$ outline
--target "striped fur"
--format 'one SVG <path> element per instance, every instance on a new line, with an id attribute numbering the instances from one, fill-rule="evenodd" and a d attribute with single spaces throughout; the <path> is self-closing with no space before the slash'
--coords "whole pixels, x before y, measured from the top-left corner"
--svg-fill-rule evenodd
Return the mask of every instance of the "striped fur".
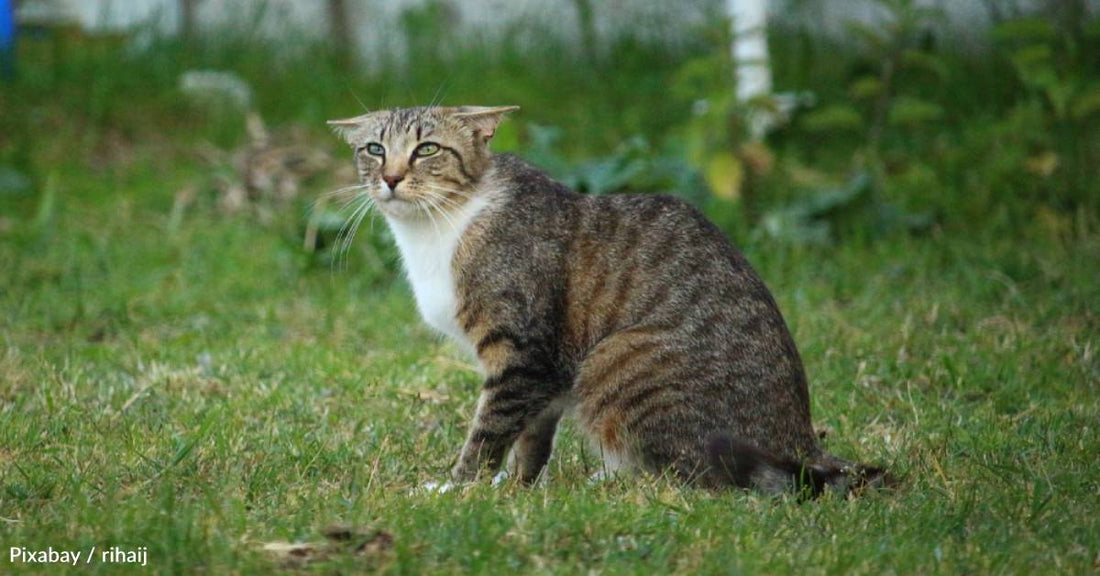
<path id="1" fill-rule="evenodd" d="M 485 375 L 474 419 L 451 475 L 459 481 L 496 471 L 512 449 L 517 474 L 525 483 L 536 480 L 550 456 L 559 417 L 572 413 L 610 467 L 672 473 L 686 481 L 709 487 L 735 486 L 773 492 L 807 488 L 812 495 L 831 487 L 844 491 L 877 481 L 882 472 L 849 464 L 823 452 L 811 427 L 807 384 L 799 354 L 772 296 L 741 254 L 699 212 L 679 200 L 661 196 L 585 196 L 574 193 L 516 157 L 490 154 L 488 143 L 507 108 L 399 108 L 335 123 L 355 149 L 363 183 L 393 230 L 422 315 L 427 322 L 477 354 Z M 413 151 L 427 142 L 440 148 L 431 158 L 417 158 Z M 360 153 L 373 143 L 385 146 L 385 157 Z M 396 175 L 403 179 L 392 192 L 383 181 Z"/>

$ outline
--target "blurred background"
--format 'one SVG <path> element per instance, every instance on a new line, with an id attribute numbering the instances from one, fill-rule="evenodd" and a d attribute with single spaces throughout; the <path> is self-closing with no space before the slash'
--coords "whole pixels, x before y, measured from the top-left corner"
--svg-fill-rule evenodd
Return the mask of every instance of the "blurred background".
<path id="1" fill-rule="evenodd" d="M 1097 0 L 965 0 L 759 1 L 425 0 L 2 0 L 3 92 L 0 96 L 0 232 L 49 218 L 63 196 L 114 198 L 143 174 L 160 182 L 153 193 L 173 227 L 189 214 L 215 218 L 258 213 L 262 222 L 281 222 L 319 262 L 331 262 L 333 241 L 346 218 L 334 207 L 312 205 L 317 193 L 354 181 L 349 157 L 323 121 L 379 108 L 428 103 L 523 106 L 496 138 L 496 150 L 516 152 L 586 193 L 666 192 L 696 203 L 743 245 L 765 240 L 810 245 L 872 241 L 893 235 L 984 234 L 1025 238 L 1035 235 L 1068 241 L 1095 230 L 1100 199 L 1096 185 L 1100 160 L 1100 23 Z M 94 174 L 95 186 L 60 186 Z M 375 237 L 367 250 L 387 250 Z M 388 269 L 387 258 L 366 257 Z"/>

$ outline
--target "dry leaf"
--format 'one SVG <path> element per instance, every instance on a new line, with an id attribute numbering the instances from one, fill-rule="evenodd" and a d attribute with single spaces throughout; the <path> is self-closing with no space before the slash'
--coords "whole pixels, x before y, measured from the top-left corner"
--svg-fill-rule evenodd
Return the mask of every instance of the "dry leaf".
<path id="1" fill-rule="evenodd" d="M 394 538 L 391 533 L 378 529 L 361 529 L 336 524 L 320 531 L 327 541 L 319 543 L 306 543 L 271 542 L 263 545 L 263 550 L 269 553 L 284 565 L 294 566 L 331 559 L 339 555 L 352 555 L 372 560 L 383 557 L 393 548 Z"/>
<path id="2" fill-rule="evenodd" d="M 273 555 L 283 564 L 298 564 L 317 559 L 318 551 L 317 547 L 311 544 L 305 543 L 272 542 L 264 545 L 263 550 Z"/>

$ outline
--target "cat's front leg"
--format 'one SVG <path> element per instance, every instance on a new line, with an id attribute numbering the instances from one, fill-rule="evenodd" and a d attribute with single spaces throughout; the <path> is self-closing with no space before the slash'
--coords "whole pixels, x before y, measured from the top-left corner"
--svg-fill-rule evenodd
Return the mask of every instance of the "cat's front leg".
<path id="1" fill-rule="evenodd" d="M 532 298 L 540 293 L 538 289 L 520 290 L 512 288 L 493 291 L 495 284 L 463 284 L 460 279 L 459 284 L 464 285 L 456 318 L 475 347 L 483 372 L 486 376 L 467 438 L 452 471 L 452 477 L 457 481 L 475 480 L 481 472 L 496 473 L 508 451 L 529 425 L 539 417 L 556 398 L 566 391 L 570 378 L 563 374 L 558 359 L 559 336 L 554 328 L 553 311 L 546 306 L 547 299 Z M 528 284 L 517 280 L 511 284 L 524 285 Z"/>
<path id="2" fill-rule="evenodd" d="M 514 331 L 499 329 L 487 331 L 477 343 L 478 355 L 487 374 L 467 438 L 452 471 L 452 478 L 459 482 L 476 479 L 481 472 L 495 473 L 500 467 L 505 456 L 517 439 L 548 407 L 560 391 L 560 381 L 552 361 L 532 340 L 514 336 Z"/>
<path id="3" fill-rule="evenodd" d="M 522 428 L 513 431 L 513 426 L 499 427 L 490 414 L 495 411 L 491 401 L 492 392 L 483 390 L 479 398 L 476 411 L 465 441 L 451 472 L 452 478 L 456 481 L 463 482 L 475 480 L 482 471 L 492 475 L 500 468 L 503 458 Z"/>
<path id="4" fill-rule="evenodd" d="M 505 456 L 517 439 L 549 404 L 551 399 L 541 388 L 545 385 L 541 383 L 522 382 L 523 378 L 515 377 L 506 384 L 490 387 L 493 379 L 489 379 L 479 398 L 477 409 L 466 440 L 452 471 L 452 478 L 456 481 L 473 481 L 482 473 L 492 475 L 500 468 Z"/>

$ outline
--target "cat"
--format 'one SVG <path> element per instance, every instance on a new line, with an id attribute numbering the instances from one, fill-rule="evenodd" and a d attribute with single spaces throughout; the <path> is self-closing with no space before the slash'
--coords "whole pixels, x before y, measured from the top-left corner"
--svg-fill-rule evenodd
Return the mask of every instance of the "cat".
<path id="1" fill-rule="evenodd" d="M 489 145 L 503 117 L 519 107 L 461 107 L 387 109 L 329 123 L 352 147 L 362 188 L 391 228 L 421 316 L 430 325 L 476 356 L 485 376 L 473 420 L 450 476 L 461 483 L 499 470 L 510 452 L 512 470 L 524 484 L 538 480 L 550 457 L 559 420 L 565 413 L 574 417 L 610 470 L 642 470 L 657 474 L 669 473 L 690 484 L 711 488 L 740 487 L 773 494 L 793 491 L 814 496 L 830 489 L 847 494 L 882 480 L 884 471 L 847 462 L 824 452 L 811 425 L 809 396 L 802 361 L 774 299 L 741 253 L 698 210 L 675 198 L 656 195 L 589 196 L 576 193 L 514 156 L 492 154 Z"/>

